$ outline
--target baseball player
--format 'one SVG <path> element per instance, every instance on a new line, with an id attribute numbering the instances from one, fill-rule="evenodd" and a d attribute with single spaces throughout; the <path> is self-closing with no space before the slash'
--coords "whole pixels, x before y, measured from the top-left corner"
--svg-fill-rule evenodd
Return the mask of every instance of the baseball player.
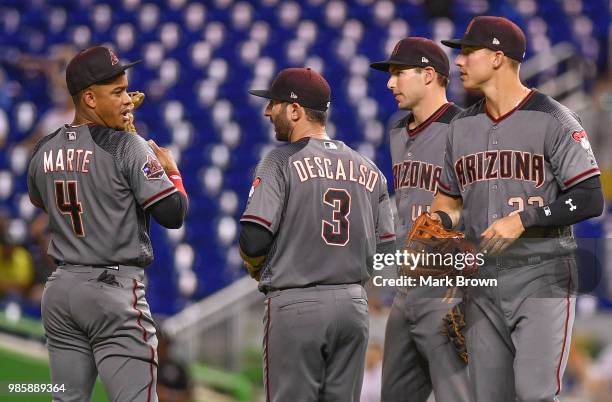
<path id="1" fill-rule="evenodd" d="M 330 139 L 324 131 L 331 92 L 327 81 L 313 70 L 304 68 L 288 68 L 279 73 L 268 90 L 251 90 L 250 94 L 270 99 L 265 111 L 274 126 L 277 139 L 288 143 L 271 151 L 258 165 L 246 209 L 241 219 L 240 249 L 253 276 L 260 278 L 259 289 L 265 293 L 264 378 L 267 401 L 359 401 L 368 335 L 367 297 L 363 285 L 370 277 L 373 254 L 385 243 L 392 252 L 395 237 L 386 180 L 375 164 L 340 141 Z"/>
<path id="2" fill-rule="evenodd" d="M 123 131 L 133 104 L 127 92 L 128 83 L 125 70 L 138 62 L 122 64 L 109 48 L 97 46 L 82 51 L 71 60 L 67 67 L 66 82 L 75 104 L 75 119 L 44 138 L 34 148 L 28 171 L 28 185 L 31 202 L 49 214 L 50 238 L 48 253 L 58 263 L 58 268 L 48 279 L 42 299 L 42 318 L 48 340 L 51 381 L 61 389 L 53 394 L 53 401 L 89 401 L 96 377 L 100 376 L 111 401 L 156 401 L 157 340 L 149 307 L 145 298 L 144 269 L 154 258 L 149 233 L 149 215 L 166 228 L 177 228 L 182 225 L 188 202 L 176 164 L 168 151 L 135 135 Z"/>
<path id="3" fill-rule="evenodd" d="M 443 41 L 444 45 L 462 49 L 456 60 L 465 89 L 482 91 L 484 98 L 457 116 L 452 122 L 446 148 L 444 170 L 432 208 L 446 227 L 455 226 L 462 215 L 467 238 L 481 242 L 482 251 L 487 255 L 486 264 L 480 268 L 478 278 L 496 279 L 496 286 L 471 286 L 466 289 L 466 317 L 470 380 L 476 401 L 557 401 L 567 360 L 575 309 L 576 265 L 573 253 L 576 247 L 570 225 L 601 214 L 603 205 L 598 166 L 579 118 L 571 111 L 551 98 L 533 89 L 526 88 L 519 79 L 519 68 L 524 56 L 526 44 L 524 33 L 511 21 L 501 17 L 479 16 L 471 21 L 462 39 Z"/>
<path id="4" fill-rule="evenodd" d="M 445 90 L 448 82 L 449 64 L 447 56 L 437 44 L 427 38 L 411 37 L 398 41 L 388 61 L 373 63 L 371 67 L 391 74 L 386 86 L 392 91 L 400 109 L 411 111 L 408 115 L 395 123 L 390 132 L 390 148 L 393 166 L 394 184 L 399 221 L 396 232 L 398 249 L 402 248 L 406 236 L 410 231 L 414 220 L 424 212 L 428 212 L 442 172 L 443 158 L 449 123 L 462 109 L 447 101 Z M 443 317 L 460 299 L 453 288 L 423 286 L 409 289 L 400 288 L 395 297 L 386 327 L 382 381 L 382 402 L 426 401 L 433 390 L 436 400 L 452 402 L 469 401 L 466 365 L 461 361 L 449 340 L 441 331 Z"/>

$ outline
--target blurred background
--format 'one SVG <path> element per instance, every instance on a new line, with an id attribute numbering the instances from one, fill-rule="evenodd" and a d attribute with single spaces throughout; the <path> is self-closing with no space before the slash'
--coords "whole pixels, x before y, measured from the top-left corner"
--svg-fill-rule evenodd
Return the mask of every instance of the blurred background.
<path id="1" fill-rule="evenodd" d="M 31 148 L 40 138 L 73 119 L 73 105 L 65 86 L 65 65 L 77 51 L 97 43 L 112 47 L 123 60 L 143 59 L 143 63 L 129 70 L 130 89 L 148 94 L 143 106 L 135 113 L 138 133 L 172 149 L 180 167 L 191 202 L 187 222 L 180 230 L 167 230 L 153 223 L 151 228 L 156 259 L 148 269 L 147 297 L 160 327 L 160 364 L 158 393 L 161 401 L 262 401 L 261 353 L 263 297 L 243 270 L 237 247 L 238 221 L 246 201 L 256 162 L 277 144 L 269 121 L 263 117 L 264 100 L 248 95 L 248 88 L 266 89 L 279 69 L 303 65 L 321 72 L 333 87 L 328 132 L 374 160 L 388 177 L 392 175 L 386 128 L 401 115 L 386 85 L 387 74 L 369 69 L 369 63 L 387 58 L 397 41 L 407 36 L 425 36 L 437 40 L 461 36 L 472 16 L 492 14 L 508 17 L 522 27 L 528 38 L 527 57 L 521 68 L 522 79 L 580 114 L 600 164 L 607 200 L 612 198 L 612 163 L 611 0 L 301 0 L 212 0 L 195 2 L 184 0 L 1 0 L 0 5 L 0 382 L 48 382 L 48 372 L 39 302 L 47 276 L 56 268 L 45 253 L 48 241 L 46 216 L 29 204 L 25 177 Z M 594 274 L 592 282 L 579 298 L 571 353 L 562 396 L 564 401 L 612 401 L 612 257 L 612 245 L 604 240 L 612 236 L 612 220 L 606 211 L 602 217 L 575 226 L 575 232 L 591 251 L 580 268 Z M 378 401 L 384 326 L 393 295 L 392 290 L 371 288 L 370 295 L 371 332 L 362 402 Z M 448 98 L 464 108 L 478 99 L 465 94 L 453 65 Z M 10 396 L 0 393 L 0 400 L 49 400 L 49 395 Z M 106 400 L 104 391 L 98 383 L 94 400 Z M 452 62 L 455 54 L 445 48 Z"/>

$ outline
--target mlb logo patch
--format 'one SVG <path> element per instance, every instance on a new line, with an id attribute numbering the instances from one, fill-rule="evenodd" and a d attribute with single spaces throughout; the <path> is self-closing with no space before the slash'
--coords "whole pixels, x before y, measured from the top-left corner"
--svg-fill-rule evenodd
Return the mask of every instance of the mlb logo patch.
<path id="1" fill-rule="evenodd" d="M 336 150 L 338 149 L 336 144 L 332 142 L 329 141 L 325 141 L 324 143 L 324 147 L 329 150 Z"/>
<path id="2" fill-rule="evenodd" d="M 147 155 L 147 162 L 143 165 L 142 170 L 146 179 L 151 180 L 161 179 L 165 173 L 164 169 L 158 160 L 151 155 Z"/>
<path id="3" fill-rule="evenodd" d="M 76 132 L 66 132 L 66 137 L 68 141 L 75 141 L 76 139 Z"/>

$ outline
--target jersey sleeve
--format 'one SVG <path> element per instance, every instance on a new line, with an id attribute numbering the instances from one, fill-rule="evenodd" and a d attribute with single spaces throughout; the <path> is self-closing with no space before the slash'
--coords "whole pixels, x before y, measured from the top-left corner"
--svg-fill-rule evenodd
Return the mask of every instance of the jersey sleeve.
<path id="1" fill-rule="evenodd" d="M 36 184 L 35 174 L 36 170 L 36 158 L 32 158 L 28 167 L 27 184 L 29 197 L 32 204 L 39 208 L 44 208 L 44 206 L 40 192 Z"/>
<path id="2" fill-rule="evenodd" d="M 391 202 L 388 191 L 387 181 L 384 175 L 380 171 L 380 187 L 377 219 L 376 224 L 377 244 L 393 241 L 394 242 L 396 238 L 394 224 L 394 220 L 391 206 Z"/>
<path id="3" fill-rule="evenodd" d="M 449 129 L 445 149 L 443 168 L 439 183 L 438 189 L 445 194 L 455 197 L 462 196 L 458 184 L 458 180 L 454 168 L 452 147 L 453 149 L 453 123 L 451 123 Z"/>
<path id="4" fill-rule="evenodd" d="M 255 177 L 250 190 L 246 208 L 240 220 L 242 222 L 252 222 L 261 225 L 273 234 L 277 231 L 285 204 L 286 180 L 283 159 L 276 157 L 276 152 L 273 150 L 260 162 L 256 169 Z"/>
<path id="5" fill-rule="evenodd" d="M 601 174 L 596 161 L 586 132 L 579 122 L 577 117 L 567 110 L 561 117 L 557 119 L 551 124 L 546 138 L 545 149 L 546 154 L 545 158 L 550 161 L 552 171 L 555 178 L 561 189 L 565 190 L 589 178 Z"/>
<path id="6" fill-rule="evenodd" d="M 125 144 L 125 148 L 120 162 L 122 167 L 123 172 L 139 204 L 145 209 L 173 193 L 177 190 L 166 174 L 161 164 L 148 144 L 141 137 L 130 134 L 125 134 L 129 136 Z"/>

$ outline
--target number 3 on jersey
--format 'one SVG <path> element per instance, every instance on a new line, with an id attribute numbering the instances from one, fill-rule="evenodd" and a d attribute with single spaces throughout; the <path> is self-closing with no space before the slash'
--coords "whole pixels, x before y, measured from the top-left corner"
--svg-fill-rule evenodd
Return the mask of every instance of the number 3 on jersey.
<path id="1" fill-rule="evenodd" d="M 78 199 L 78 183 L 75 181 L 54 181 L 55 196 L 58 209 L 63 215 L 69 215 L 71 219 L 72 227 L 75 234 L 79 237 L 85 237 L 83 222 L 81 216 L 83 212 L 82 204 Z M 66 196 L 65 187 L 67 187 L 67 198 Z"/>
<path id="2" fill-rule="evenodd" d="M 351 197 L 348 191 L 344 189 L 338 189 L 330 188 L 323 194 L 323 202 L 332 208 L 332 222 L 322 220 L 322 231 L 321 235 L 326 244 L 336 246 L 345 246 L 349 240 L 349 235 L 350 223 L 348 219 L 350 212 Z"/>

